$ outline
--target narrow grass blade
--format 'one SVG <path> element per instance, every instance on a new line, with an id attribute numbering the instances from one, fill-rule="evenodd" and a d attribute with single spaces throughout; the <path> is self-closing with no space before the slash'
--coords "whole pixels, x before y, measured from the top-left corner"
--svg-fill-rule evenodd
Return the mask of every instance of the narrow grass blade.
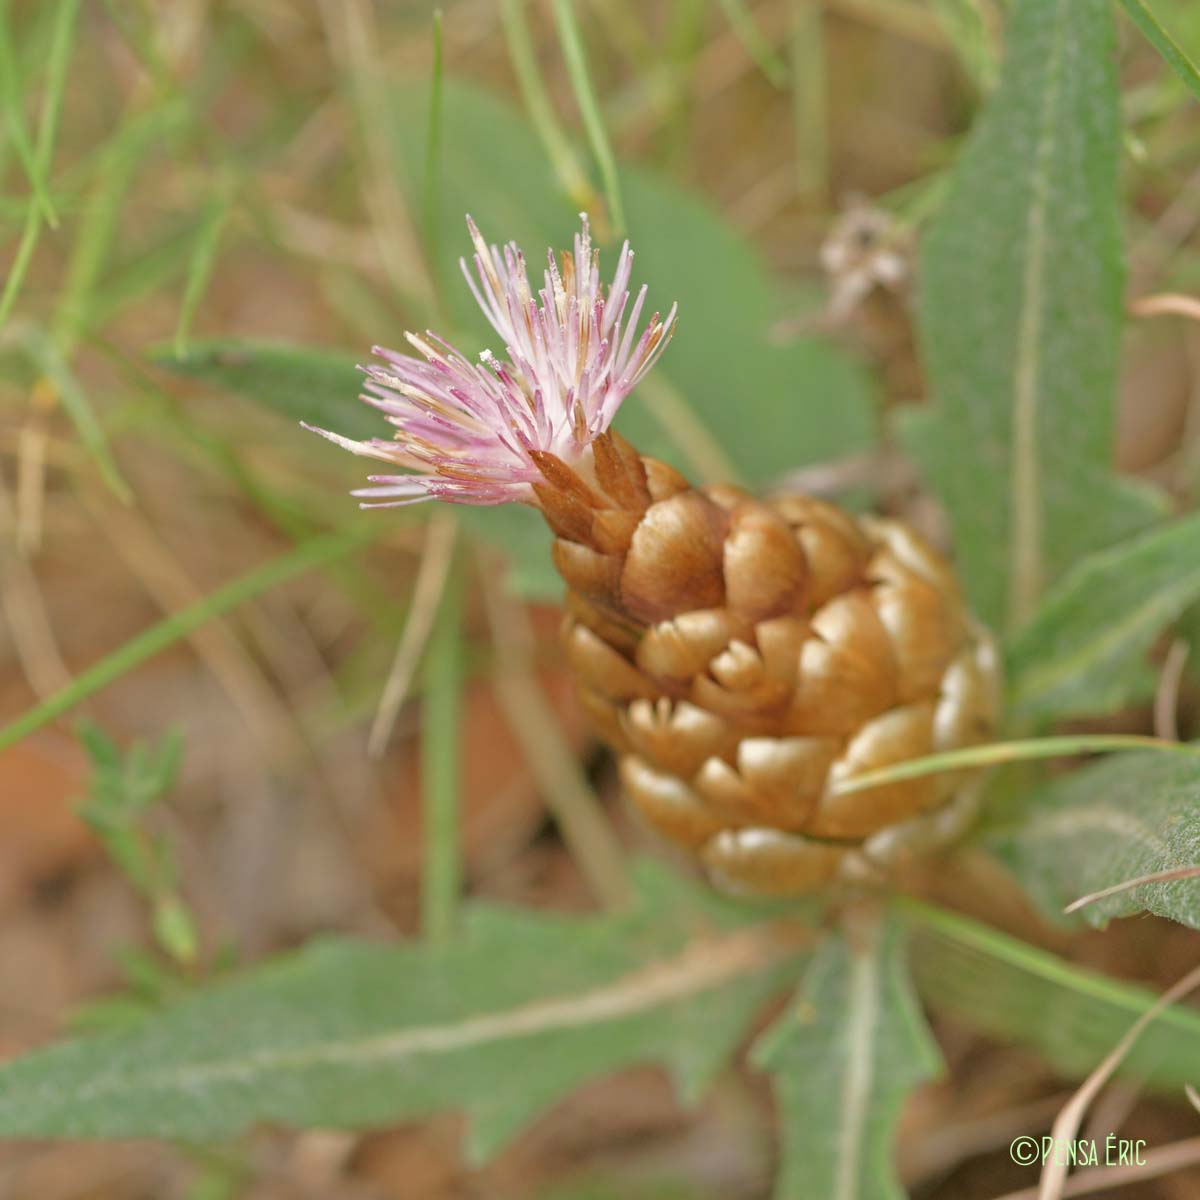
<path id="1" fill-rule="evenodd" d="M 58 218 L 47 186 L 45 166 L 40 160 L 30 139 L 22 111 L 23 103 L 20 92 L 16 50 L 11 27 L 8 0 L 0 0 L 0 101 L 10 141 L 25 172 L 35 201 L 47 223 L 53 228 L 57 228 Z"/>
<path id="2" fill-rule="evenodd" d="M 464 664 L 462 641 L 463 572 L 452 565 L 427 650 L 426 685 L 422 715 L 422 756 L 421 760 L 424 824 L 424 844 L 422 887 L 422 925 L 427 938 L 434 943 L 448 941 L 455 929 L 461 884 L 459 817 L 459 792 L 460 737 Z"/>
<path id="3" fill-rule="evenodd" d="M 823 7 L 812 0 L 793 0 L 794 9 L 792 39 L 792 104 L 796 165 L 796 186 L 801 195 L 821 197 L 828 192 L 829 172 L 827 82 L 825 54 Z"/>
<path id="4" fill-rule="evenodd" d="M 440 293 L 444 291 L 443 281 L 438 278 L 442 257 L 440 252 L 441 240 L 442 144 L 444 77 L 443 34 L 443 16 L 440 8 L 434 11 L 432 19 L 432 65 L 423 186 L 423 221 L 428 260 L 435 277 L 436 290 Z"/>
<path id="5" fill-rule="evenodd" d="M 189 264 L 173 342 L 176 356 L 181 357 L 187 353 L 188 338 L 193 319 L 212 276 L 222 235 L 231 213 L 235 195 L 235 188 L 232 176 L 225 174 L 207 206 L 198 231 Z"/>
<path id="6" fill-rule="evenodd" d="M 1152 1011 L 1159 998 L 1153 991 L 1084 968 L 986 925 L 922 901 L 901 897 L 895 904 L 914 929 L 913 960 L 919 987 L 931 1008 L 952 1014 L 969 1027 L 991 1036 L 1032 1046 L 1065 1075 L 1086 1075 L 1108 1054 L 1133 1023 Z M 1143 1086 L 1176 1091 L 1200 1073 L 1200 1011 L 1178 1003 L 1160 1011 L 1144 1031 L 1121 1069 Z"/>
<path id="7" fill-rule="evenodd" d="M 318 6 L 328 37 L 333 59 L 343 76 L 358 119 L 360 136 L 359 158 L 365 207 L 378 238 L 381 262 L 395 290 L 420 312 L 432 310 L 435 290 L 414 212 L 399 175 L 391 137 L 396 118 L 379 53 L 382 41 L 374 5 L 365 0 L 344 0 Z"/>
<path id="8" fill-rule="evenodd" d="M 7 748 L 75 707 L 89 697 L 212 619 L 289 580 L 314 568 L 330 563 L 363 545 L 373 535 L 365 529 L 352 534 L 340 533 L 319 537 L 303 544 L 221 587 L 197 603 L 148 628 L 77 676 L 72 683 L 0 729 L 0 750 Z"/>
<path id="9" fill-rule="evenodd" d="M 68 68 L 81 4 L 81 0 L 60 0 L 55 16 L 46 63 L 46 77 L 35 151 L 39 167 L 48 172 L 61 114 Z"/>
<path id="10" fill-rule="evenodd" d="M 626 223 L 615 157 L 610 143 L 598 100 L 590 75 L 582 33 L 576 18 L 572 0 L 555 0 L 554 7 L 560 42 L 580 113 L 603 181 L 613 234 L 619 236 L 625 231 Z"/>
<path id="11" fill-rule="evenodd" d="M 56 11 L 47 60 L 46 80 L 34 154 L 36 162 L 43 173 L 48 173 L 53 154 L 80 0 L 62 0 Z M 37 247 L 42 226 L 42 209 L 32 201 L 27 207 L 21 236 L 0 295 L 0 329 L 2 329 L 14 305 Z"/>
<path id="12" fill-rule="evenodd" d="M 424 545 L 405 622 L 368 739 L 367 748 L 369 757 L 377 760 L 383 757 L 401 708 L 408 696 L 411 684 L 423 657 L 435 622 L 453 560 L 458 524 L 455 516 L 445 506 L 428 521 Z"/>
<path id="13" fill-rule="evenodd" d="M 732 31 L 748 55 L 767 79 L 775 86 L 781 88 L 787 84 L 787 67 L 776 53 L 749 10 L 744 0 L 719 0 L 720 7 Z"/>
<path id="14" fill-rule="evenodd" d="M 998 58 L 979 0 L 933 0 L 933 6 L 963 68 L 983 93 L 989 91 L 995 83 L 998 67 Z"/>
<path id="15" fill-rule="evenodd" d="M 144 158 L 156 138 L 187 115 L 186 105 L 176 102 L 168 102 L 128 120 L 103 149 L 72 248 L 52 327 L 52 335 L 63 357 L 68 359 L 78 339 L 91 324 L 94 293 L 116 235 L 124 199 Z"/>
<path id="16" fill-rule="evenodd" d="M 946 772 L 1009 763 L 1101 752 L 1116 752 L 1134 749 L 1150 749 L 1169 754 L 1200 757 L 1200 745 L 1166 741 L 1150 736 L 1113 734 L 1084 734 L 993 743 L 921 757 L 850 777 L 834 785 L 831 792 L 837 795 L 855 793 L 885 784 Z"/>
<path id="17" fill-rule="evenodd" d="M 1186 53 L 1159 22 L 1144 0 L 1120 0 L 1128 16 L 1194 96 L 1200 99 L 1200 70 Z"/>
<path id="18" fill-rule="evenodd" d="M 599 199 L 556 113 L 541 73 L 525 13 L 526 0 L 502 0 L 501 12 L 510 59 L 520 88 L 527 115 L 543 146 L 561 186 L 574 204 L 586 211 L 595 209 Z"/>
<path id="19" fill-rule="evenodd" d="M 132 501 L 132 492 L 120 473 L 112 456 L 106 435 L 94 412 L 80 381 L 53 341 L 40 330 L 33 330 L 26 335 L 24 343 L 30 358 L 35 362 L 71 420 L 83 445 L 95 462 L 107 486 L 125 503 Z"/>

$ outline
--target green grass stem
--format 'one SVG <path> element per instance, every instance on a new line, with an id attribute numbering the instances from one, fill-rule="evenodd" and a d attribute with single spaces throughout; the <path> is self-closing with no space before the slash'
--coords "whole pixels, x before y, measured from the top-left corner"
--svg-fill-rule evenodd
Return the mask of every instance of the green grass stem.
<path id="1" fill-rule="evenodd" d="M 308 541 L 220 587 L 201 600 L 149 627 L 83 672 L 68 685 L 0 729 L 0 750 L 7 748 L 79 705 L 85 700 L 216 617 L 312 569 L 326 565 L 362 546 L 378 529 L 369 531 L 365 529 L 326 535 Z"/>

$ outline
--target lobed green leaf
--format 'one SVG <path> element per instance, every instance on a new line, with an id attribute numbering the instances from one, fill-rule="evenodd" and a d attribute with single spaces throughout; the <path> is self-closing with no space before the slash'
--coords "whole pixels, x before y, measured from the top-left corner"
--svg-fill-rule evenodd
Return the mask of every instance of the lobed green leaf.
<path id="1" fill-rule="evenodd" d="M 909 981 L 902 923 L 889 916 L 867 927 L 853 929 L 847 937 L 828 938 L 815 952 L 794 1002 L 754 1047 L 754 1062 L 771 1072 L 781 1112 L 783 1155 L 775 1191 L 776 1200 L 806 1200 L 817 1195 L 835 1200 L 893 1200 L 904 1195 L 894 1173 L 892 1141 L 901 1105 L 910 1088 L 941 1070 L 941 1059 Z"/>
<path id="2" fill-rule="evenodd" d="M 0 1068 L 0 1134 L 8 1136 L 214 1138 L 266 1121 L 298 1126 L 363 1127 L 455 1107 L 471 1114 L 470 1148 L 477 1158 L 495 1150 L 550 1104 L 591 1076 L 639 1061 L 665 1063 L 686 1097 L 696 1098 L 726 1060 L 764 999 L 794 975 L 801 947 L 795 926 L 763 921 L 763 909 L 720 900 L 658 868 L 639 872 L 639 904 L 629 912 L 607 916 L 561 916 L 477 906 L 469 912 L 461 939 L 442 945 L 385 946 L 343 941 L 318 944 L 200 993 L 132 1028 L 51 1047 Z"/>

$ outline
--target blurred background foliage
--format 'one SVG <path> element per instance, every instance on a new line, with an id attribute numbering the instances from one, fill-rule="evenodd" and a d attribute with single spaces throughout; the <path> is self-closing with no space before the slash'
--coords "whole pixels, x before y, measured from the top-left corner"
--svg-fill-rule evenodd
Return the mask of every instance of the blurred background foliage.
<path id="1" fill-rule="evenodd" d="M 427 326 L 478 350 L 489 341 L 457 272 L 469 211 L 491 240 L 564 246 L 587 208 L 609 263 L 627 234 L 654 306 L 680 302 L 680 330 L 656 375 L 625 408 L 623 429 L 697 479 L 735 478 L 758 488 L 797 478 L 841 499 L 900 511 L 942 539 L 947 526 L 895 446 L 919 447 L 924 397 L 907 287 L 856 296 L 853 267 L 872 268 L 858 222 L 867 197 L 889 253 L 910 268 L 912 240 L 946 201 L 948 169 L 981 102 L 996 85 L 1005 6 L 1000 0 L 530 0 L 449 0 L 439 13 L 411 0 L 4 0 L 0 5 L 0 262 L 0 722 L 10 733 L 0 758 L 0 1054 L 44 1042 L 87 997 L 125 984 L 140 1012 L 202 978 L 329 930 L 410 934 L 459 874 L 482 897 L 581 910 L 604 888 L 603 854 L 580 866 L 546 816 L 577 829 L 601 803 L 629 842 L 607 762 L 594 753 L 557 656 L 546 534 L 532 513 L 470 511 L 439 522 L 425 508 L 362 516 L 345 493 L 365 472 L 299 428 L 301 418 L 360 436 L 377 430 L 356 398 L 356 361 Z M 17 1146 L 0 1151 L 0 1193 L 33 1197 L 486 1195 L 490 1197 L 761 1196 L 772 1171 L 767 1097 L 752 1079 L 733 1076 L 694 1114 L 681 1115 L 659 1075 L 642 1068 L 586 1088 L 481 1172 L 461 1165 L 452 1118 L 377 1134 L 267 1134 L 228 1159 L 140 1143 L 116 1148 Z M 1128 294 L 1200 289 L 1200 124 L 1186 86 L 1122 17 L 1116 66 L 1121 85 Z M 1044 1102 L 1045 1068 L 953 1027 L 939 1032 L 956 1081 L 927 1092 L 904 1129 L 901 1170 L 919 1196 L 994 1195 L 1005 1168 L 977 1123 Z M 1130 326 L 1114 432 L 1118 467 L 1182 507 L 1196 499 L 1195 337 L 1180 320 Z M 81 708 L 120 743 L 181 728 L 187 749 L 166 800 L 168 764 L 131 826 L 110 744 L 94 729 L 85 737 L 109 791 L 62 716 Z M 1082 960 L 1146 980 L 1174 978 L 1189 946 L 1183 932 L 1073 944 Z M 1155 0 L 1154 12 L 1184 48 L 1200 55 L 1200 9 L 1188 0 Z M 421 817 L 421 796 L 459 798 L 461 853 Z M 1146 1104 L 1134 1119 L 1169 1137 L 1180 1117 Z M 84 1022 L 121 1022 L 121 1007 L 89 1006 Z M 962 981 L 960 966 L 931 956 L 924 970 Z M 103 855 L 140 859 L 122 878 Z M 997 1036 L 1018 1008 L 996 1005 Z"/>

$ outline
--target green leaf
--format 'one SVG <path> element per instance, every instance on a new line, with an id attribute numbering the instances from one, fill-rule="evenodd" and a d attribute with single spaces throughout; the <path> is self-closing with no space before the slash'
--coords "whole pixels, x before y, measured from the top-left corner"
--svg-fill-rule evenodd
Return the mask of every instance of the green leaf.
<path id="1" fill-rule="evenodd" d="M 1160 511 L 1148 492 L 1113 477 L 1111 467 L 1122 292 L 1118 173 L 1121 136 L 1109 0 L 1018 0 L 1012 5 L 1002 76 L 959 158 L 948 195 L 926 237 L 921 262 L 920 333 L 936 402 L 905 420 L 900 434 L 948 510 L 968 592 L 979 614 L 997 628 L 1017 628 L 1033 614 L 1039 595 L 1078 558 L 1135 531 Z"/>
<path id="2" fill-rule="evenodd" d="M 391 946 L 345 941 L 316 945 L 193 996 L 133 1029 L 59 1045 L 0 1067 L 0 1135 L 15 1136 L 215 1138 L 266 1120 L 295 1126 L 362 1127 L 450 1108 L 466 1109 L 471 1118 L 470 1148 L 476 1157 L 492 1152 L 545 1108 L 587 1078 L 635 1062 L 665 1062 L 686 1095 L 695 1096 L 720 1069 L 764 999 L 794 975 L 801 930 L 763 916 L 780 911 L 726 901 L 648 865 L 639 875 L 639 903 L 629 912 L 607 916 L 563 916 L 479 906 L 470 911 L 462 939 L 448 944 Z"/>
<path id="3" fill-rule="evenodd" d="M 1127 1031 L 1158 999 L 1152 991 L 1085 969 L 972 920 L 914 901 L 903 901 L 903 907 L 920 928 L 913 942 L 913 965 L 918 987 L 930 1006 L 987 1035 L 1032 1046 L 1066 1077 L 1086 1075 L 1104 1059 Z M 1145 1030 L 1121 1065 L 1120 1073 L 1143 1086 L 1175 1092 L 1200 1077 L 1200 1011 L 1177 1004 L 1165 1010 Z"/>
<path id="4" fill-rule="evenodd" d="M 1200 763 L 1182 756 L 1136 753 L 1112 757 L 1051 781 L 1030 795 L 1021 810 L 986 835 L 985 844 L 997 853 L 1048 915 L 1061 917 L 1064 906 L 1079 898 L 1145 875 L 1200 863 Z M 1099 928 L 1112 918 L 1148 911 L 1200 929 L 1200 884 L 1195 879 L 1145 885 L 1086 906 L 1081 915 Z"/>
<path id="5" fill-rule="evenodd" d="M 189 963 L 195 960 L 199 946 L 198 933 L 191 913 L 175 895 L 165 896 L 153 909 L 153 928 L 158 942 L 171 957 L 180 962 Z"/>
<path id="6" fill-rule="evenodd" d="M 1178 77 L 1196 97 L 1200 99 L 1200 71 L 1188 55 L 1159 22 L 1144 0 L 1122 0 L 1122 5 L 1130 18 Z"/>
<path id="7" fill-rule="evenodd" d="M 647 309 L 666 311 L 674 300 L 680 303 L 679 330 L 650 379 L 665 378 L 681 393 L 710 445 L 721 448 L 736 472 L 755 485 L 797 466 L 858 452 L 874 444 L 873 400 L 865 372 L 833 347 L 810 337 L 779 347 L 768 336 L 779 313 L 775 283 L 752 245 L 700 197 L 652 171 L 623 164 L 621 180 L 630 241 L 636 252 L 634 279 L 648 285 Z M 443 96 L 441 181 L 445 254 L 437 275 L 455 283 L 443 298 L 454 329 L 465 331 L 461 348 L 469 356 L 486 346 L 500 351 L 459 273 L 458 259 L 471 250 L 462 221 L 468 211 L 491 242 L 517 241 L 527 253 L 532 273 L 540 269 L 547 247 L 566 247 L 579 225 L 576 207 L 563 196 L 537 136 L 501 98 L 457 80 L 447 79 Z M 645 386 L 628 399 L 616 424 L 640 447 L 695 475 L 696 467 L 687 450 L 687 433 L 669 412 L 658 412 L 653 387 Z M 397 90 L 395 135 L 404 180 L 415 188 L 423 169 L 426 86 L 417 83 Z M 613 267 L 617 246 L 602 247 L 604 270 Z M 398 332 L 380 331 L 379 341 L 397 340 Z"/>
<path id="8" fill-rule="evenodd" d="M 649 285 L 650 302 L 665 309 L 676 299 L 680 306 L 678 331 L 656 369 L 678 389 L 715 445 L 721 447 L 735 471 L 752 486 L 764 484 L 800 465 L 829 461 L 871 448 L 876 443 L 874 397 L 862 368 L 817 338 L 800 338 L 780 346 L 770 340 L 770 329 L 778 315 L 776 288 L 757 252 L 700 198 L 648 173 L 627 169 L 624 178 L 631 244 L 636 248 L 635 276 Z M 683 435 L 668 413 L 658 415 L 648 395 L 632 396 L 617 424 L 646 453 L 657 453 L 695 474 Z"/>
<path id="9" fill-rule="evenodd" d="M 584 41 L 572 0 L 554 0 L 553 7 L 562 55 L 593 154 L 602 178 L 611 222 L 617 232 L 624 232 L 625 218 L 616 161 L 589 69 Z"/>
<path id="10" fill-rule="evenodd" d="M 854 928 L 847 937 L 831 937 L 815 952 L 795 1002 L 754 1047 L 754 1062 L 771 1072 L 781 1112 L 783 1157 L 775 1193 L 777 1200 L 808 1200 L 815 1195 L 835 1200 L 890 1200 L 903 1195 L 892 1166 L 892 1140 L 901 1105 L 910 1088 L 940 1071 L 941 1058 L 911 988 L 900 922 L 889 918 L 867 928 Z"/>
<path id="11" fill-rule="evenodd" d="M 356 400 L 363 379 L 353 354 L 280 342 L 227 339 L 195 341 L 180 355 L 170 347 L 161 347 L 152 354 L 153 361 L 168 370 L 249 399 L 297 423 L 303 421 L 359 439 L 379 435 L 387 430 L 377 411 Z"/>
<path id="12" fill-rule="evenodd" d="M 1107 714 L 1127 703 L 1145 679 L 1145 654 L 1159 633 L 1200 595 L 1200 516 L 1192 516 L 1092 555 L 1075 566 L 1048 595 L 1033 620 L 1022 630 L 1009 651 L 1007 663 L 1011 703 L 1019 713 L 1045 718 Z"/>
<path id="13" fill-rule="evenodd" d="M 89 721 L 80 722 L 78 736 L 88 755 L 92 768 L 88 802 L 81 808 L 81 816 L 100 829 L 132 824 L 144 817 L 148 810 L 162 800 L 174 785 L 183 751 L 183 737 L 178 729 L 170 731 L 156 745 L 136 741 L 125 755 L 100 727 Z"/>

